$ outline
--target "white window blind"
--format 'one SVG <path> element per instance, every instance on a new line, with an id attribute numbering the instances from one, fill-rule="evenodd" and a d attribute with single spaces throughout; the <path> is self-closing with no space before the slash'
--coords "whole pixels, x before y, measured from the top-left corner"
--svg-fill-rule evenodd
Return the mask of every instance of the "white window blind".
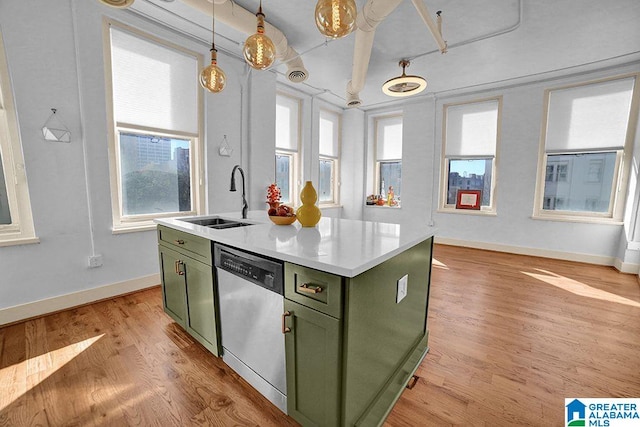
<path id="1" fill-rule="evenodd" d="M 338 145 L 339 139 L 339 116 L 334 113 L 322 110 L 320 111 L 319 128 L 319 154 L 323 156 L 335 157 L 339 157 L 339 149 Z"/>
<path id="2" fill-rule="evenodd" d="M 390 117 L 388 118 L 382 118 L 377 120 L 376 160 L 380 161 L 385 160 L 402 160 L 402 117 Z"/>
<path id="3" fill-rule="evenodd" d="M 618 150 L 624 148 L 629 119 L 631 102 L 635 78 L 625 78 L 605 82 L 564 89 L 550 91 L 546 138 L 546 152 Z"/>
<path id="4" fill-rule="evenodd" d="M 198 134 L 198 62 L 196 57 L 130 34 L 111 26 L 113 101 L 114 99 L 114 118 L 117 123 L 127 123 L 145 127 Z"/>
<path id="5" fill-rule="evenodd" d="M 286 96 L 278 95 L 276 97 L 276 148 L 294 151 L 298 151 L 299 104 L 297 100 Z"/>
<path id="6" fill-rule="evenodd" d="M 473 157 L 495 157 L 497 136 L 498 110 L 498 100 L 492 100 L 467 104 L 448 106 L 446 110 L 446 137 L 445 156 L 458 158 Z"/>

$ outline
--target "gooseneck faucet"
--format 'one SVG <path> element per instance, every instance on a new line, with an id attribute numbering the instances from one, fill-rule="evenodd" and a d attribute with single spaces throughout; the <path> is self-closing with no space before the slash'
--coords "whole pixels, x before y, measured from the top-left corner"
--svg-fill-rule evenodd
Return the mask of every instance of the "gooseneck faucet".
<path id="1" fill-rule="evenodd" d="M 230 187 L 230 191 L 234 192 L 236 191 L 235 174 L 236 170 L 239 170 L 242 178 L 242 218 L 245 219 L 247 218 L 248 205 L 247 203 L 245 189 L 245 177 L 243 169 L 239 165 L 235 165 L 232 171 L 231 176 Z"/>

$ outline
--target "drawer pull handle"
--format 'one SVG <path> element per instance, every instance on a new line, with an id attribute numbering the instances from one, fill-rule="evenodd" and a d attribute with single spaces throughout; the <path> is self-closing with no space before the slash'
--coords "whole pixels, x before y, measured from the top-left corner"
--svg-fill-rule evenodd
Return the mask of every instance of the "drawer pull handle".
<path id="1" fill-rule="evenodd" d="M 176 244 L 180 245 L 184 245 L 185 243 L 185 241 L 181 239 L 178 239 L 174 241 Z"/>
<path id="2" fill-rule="evenodd" d="M 184 262 L 180 260 L 176 260 L 175 263 L 175 273 L 181 276 L 185 274 L 180 268 L 180 266 L 184 264 Z"/>
<path id="3" fill-rule="evenodd" d="M 418 381 L 420 377 L 416 375 L 412 375 L 412 376 L 407 384 L 406 388 L 410 390 L 414 388 Z"/>
<path id="4" fill-rule="evenodd" d="M 300 285 L 298 288 L 299 291 L 307 293 L 314 294 L 321 293 L 323 289 L 319 286 L 316 286 L 305 283 L 305 284 Z"/>
<path id="5" fill-rule="evenodd" d="M 289 332 L 291 332 L 291 330 L 290 328 L 286 326 L 286 317 L 291 316 L 291 314 L 289 311 L 285 311 L 282 315 L 282 333 L 285 334 Z"/>

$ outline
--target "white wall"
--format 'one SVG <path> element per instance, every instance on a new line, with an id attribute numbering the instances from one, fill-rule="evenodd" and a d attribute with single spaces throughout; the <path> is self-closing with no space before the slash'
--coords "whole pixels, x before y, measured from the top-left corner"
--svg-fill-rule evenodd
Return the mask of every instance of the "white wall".
<path id="1" fill-rule="evenodd" d="M 0 1 L 0 20 L 14 92 L 36 232 L 41 244 L 0 247 L 0 325 L 3 309 L 63 295 L 78 293 L 112 284 L 152 278 L 159 273 L 156 233 L 152 231 L 112 234 L 112 227 L 102 33 L 104 15 L 200 53 L 206 65 L 209 57 L 208 46 L 183 37 L 139 17 L 131 12 L 106 7 L 95 1 L 61 0 Z M 248 76 L 244 62 L 219 52 L 219 64 L 227 74 L 227 86 L 221 94 L 205 94 L 206 169 L 208 212 L 240 210 L 240 194 L 228 192 L 232 166 L 241 163 L 247 172 L 251 208 L 263 208 L 264 189 L 273 178 L 275 79 L 272 73 L 256 73 Z M 68 144 L 44 141 L 40 129 L 51 113 L 50 108 L 57 108 L 59 117 L 72 132 L 72 142 Z M 95 252 L 103 256 L 104 266 L 89 270 L 86 258 L 92 253 L 92 230 Z M 232 157 L 219 157 L 218 148 L 225 134 L 234 151 Z M 255 91 L 252 112 L 247 111 L 250 89 Z M 250 114 L 253 127 L 245 127 Z M 84 160 L 83 141 L 86 148 L 86 165 Z M 120 285 L 118 292 L 127 291 Z"/>
<path id="2" fill-rule="evenodd" d="M 388 222 L 419 221 L 429 222 L 431 214 L 438 231 L 437 236 L 459 244 L 557 256 L 613 265 L 615 259 L 632 263 L 637 262 L 637 256 L 631 253 L 625 254 L 626 245 L 620 241 L 625 235 L 622 225 L 532 220 L 544 93 L 545 88 L 638 71 L 638 64 L 582 75 L 572 76 L 540 82 L 468 93 L 461 92 L 451 96 L 438 98 L 435 107 L 433 98 L 426 97 L 403 105 L 403 189 L 401 209 L 365 208 L 363 219 Z M 498 216 L 490 216 L 437 212 L 439 191 L 443 103 L 469 101 L 503 94 L 502 127 L 502 139 L 498 154 L 496 198 Z M 369 159 L 367 167 L 370 172 L 374 166 Z M 369 119 L 379 111 L 370 111 Z M 633 209 L 633 203 L 629 203 L 628 209 Z"/>

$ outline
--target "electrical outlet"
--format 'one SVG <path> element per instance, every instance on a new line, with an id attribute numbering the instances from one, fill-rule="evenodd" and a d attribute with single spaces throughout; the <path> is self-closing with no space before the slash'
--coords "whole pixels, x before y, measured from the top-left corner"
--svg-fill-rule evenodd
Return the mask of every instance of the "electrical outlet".
<path id="1" fill-rule="evenodd" d="M 89 256 L 88 259 L 88 264 L 89 268 L 97 268 L 103 266 L 103 262 L 102 255 L 97 255 Z"/>
<path id="2" fill-rule="evenodd" d="M 397 281 L 397 290 L 396 303 L 399 303 L 401 300 L 405 298 L 407 294 L 408 276 L 409 275 L 405 275 Z"/>

